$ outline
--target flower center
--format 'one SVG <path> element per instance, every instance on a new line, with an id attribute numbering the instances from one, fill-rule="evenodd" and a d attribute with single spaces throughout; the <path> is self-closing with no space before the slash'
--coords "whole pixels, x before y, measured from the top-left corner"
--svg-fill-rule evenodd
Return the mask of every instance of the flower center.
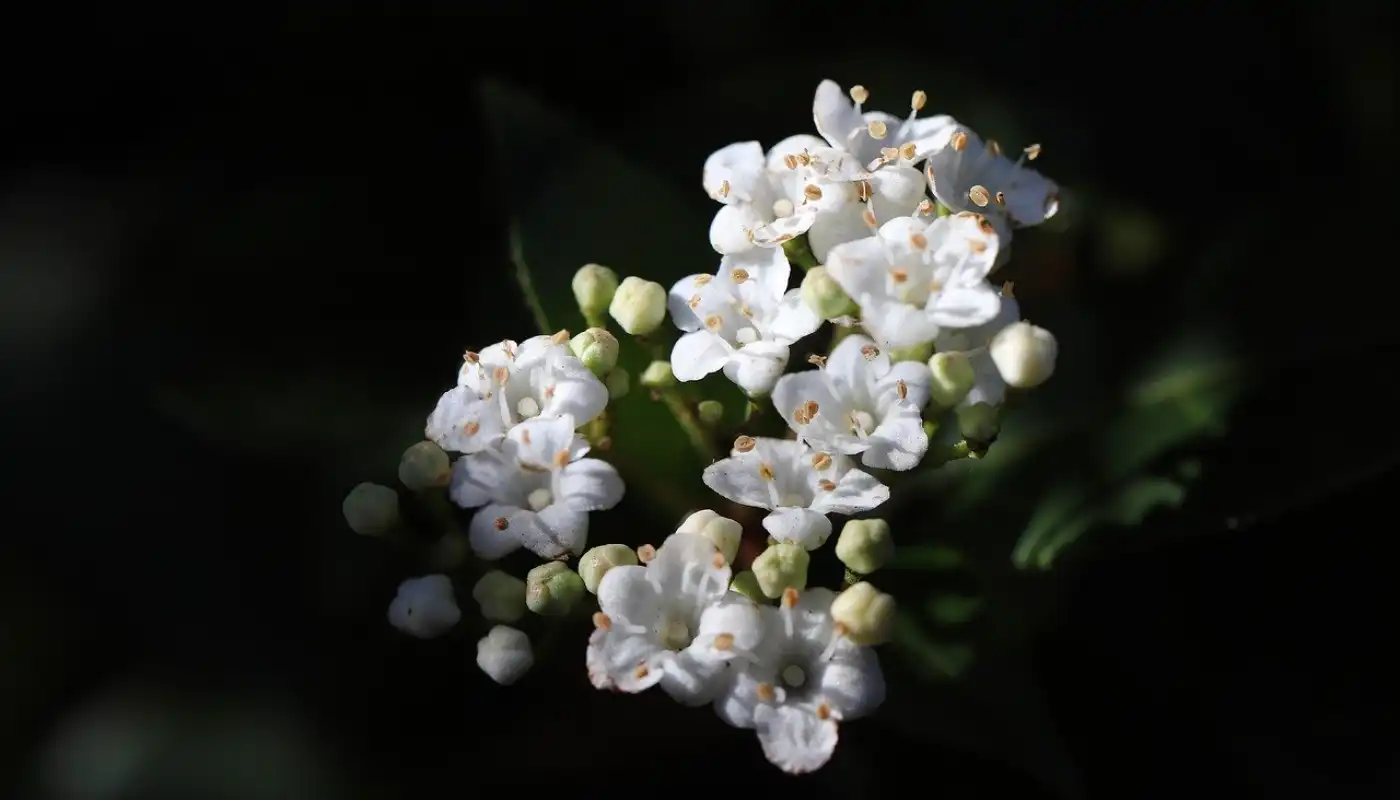
<path id="1" fill-rule="evenodd" d="M 553 503 L 553 496 L 550 490 L 546 488 L 539 488 L 530 492 L 527 498 L 527 502 L 532 510 L 537 512 L 547 507 Z"/>
<path id="2" fill-rule="evenodd" d="M 875 429 L 876 425 L 874 418 L 870 413 L 862 410 L 853 410 L 848 415 L 848 420 L 852 434 L 864 439 Z"/>
<path id="3" fill-rule="evenodd" d="M 779 507 L 787 507 L 804 508 L 808 506 L 808 501 L 803 495 L 799 493 L 792 492 L 782 495 Z"/>
<path id="4" fill-rule="evenodd" d="M 779 219 L 789 217 L 794 213 L 795 208 L 793 202 L 787 198 L 780 198 L 773 203 L 772 210 L 775 217 Z"/>
<path id="5" fill-rule="evenodd" d="M 799 666 L 795 664 L 790 664 L 783 669 L 781 673 L 782 680 L 789 686 L 793 688 L 798 688 L 804 685 L 806 681 L 806 675 L 804 670 Z"/>
<path id="6" fill-rule="evenodd" d="M 661 628 L 661 645 L 669 650 L 674 651 L 682 650 L 690 644 L 692 639 L 688 627 L 683 620 L 673 616 L 665 619 Z"/>
<path id="7" fill-rule="evenodd" d="M 517 412 L 522 419 L 528 419 L 537 416 L 540 412 L 540 404 L 532 397 L 527 396 L 519 400 L 516 407 Z"/>

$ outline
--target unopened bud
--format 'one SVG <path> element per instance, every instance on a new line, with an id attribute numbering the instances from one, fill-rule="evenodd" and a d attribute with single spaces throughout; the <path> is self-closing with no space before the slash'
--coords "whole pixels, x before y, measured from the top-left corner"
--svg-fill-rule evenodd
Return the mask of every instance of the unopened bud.
<path id="1" fill-rule="evenodd" d="M 830 275 L 826 267 L 819 266 L 808 269 L 801 283 L 800 294 L 802 301 L 823 320 L 855 314 L 857 310 L 856 304 L 852 300 Z"/>
<path id="2" fill-rule="evenodd" d="M 892 363 L 905 362 L 925 362 L 933 355 L 934 343 L 930 341 L 928 342 L 901 348 L 891 348 L 886 351 Z"/>
<path id="3" fill-rule="evenodd" d="M 383 535 L 396 527 L 399 521 L 399 500 L 397 492 L 391 488 L 376 484 L 365 482 L 354 487 L 345 498 L 342 505 L 343 514 L 349 527 L 358 534 L 369 536 Z"/>
<path id="4" fill-rule="evenodd" d="M 713 400 L 703 400 L 697 404 L 697 413 L 700 420 L 703 424 L 710 425 L 714 425 L 718 423 L 722 420 L 724 412 L 724 407 L 719 401 Z"/>
<path id="5" fill-rule="evenodd" d="M 602 377 L 610 373 L 616 365 L 620 349 L 618 339 L 605 329 L 595 327 L 586 330 L 571 339 L 569 345 L 571 351 L 595 376 Z"/>
<path id="6" fill-rule="evenodd" d="M 478 667 L 496 683 L 505 686 L 515 683 L 527 673 L 534 663 L 529 637 L 521 630 L 498 624 L 490 630 L 487 636 L 478 641 L 476 660 Z"/>
<path id="7" fill-rule="evenodd" d="M 656 330 L 664 319 L 667 309 L 667 291 L 660 284 L 630 275 L 619 285 L 607 310 L 622 329 L 632 335 L 647 335 Z"/>
<path id="8" fill-rule="evenodd" d="M 472 590 L 472 597 L 478 603 L 482 615 L 487 621 L 510 623 L 517 621 L 526 613 L 526 582 L 499 570 L 490 570 L 477 581 Z"/>
<path id="9" fill-rule="evenodd" d="M 608 391 L 609 398 L 613 400 L 620 399 L 626 396 L 630 390 L 630 374 L 625 368 L 617 367 L 607 374 L 604 383 Z"/>
<path id="10" fill-rule="evenodd" d="M 676 382 L 670 362 L 658 360 L 650 363 L 645 369 L 638 381 L 645 387 L 653 389 L 662 389 L 672 387 Z"/>
<path id="11" fill-rule="evenodd" d="M 411 446 L 403 453 L 398 469 L 399 480 L 410 490 L 419 491 L 446 486 L 450 480 L 451 464 L 448 455 L 436 444 L 430 441 L 423 441 Z"/>
<path id="12" fill-rule="evenodd" d="M 875 572 L 892 558 L 895 550 L 888 523 L 881 519 L 849 520 L 843 527 L 836 544 L 836 553 L 839 560 L 853 572 L 863 575 Z"/>
<path id="13" fill-rule="evenodd" d="M 455 599 L 454 587 L 449 577 L 440 573 L 406 580 L 399 585 L 396 595 L 389 607 L 387 617 L 391 625 L 403 632 L 418 638 L 433 638 L 447 632 L 460 621 L 461 613 Z"/>
<path id="14" fill-rule="evenodd" d="M 695 512 L 685 519 L 677 529 L 677 533 L 687 533 L 701 536 L 706 539 L 718 549 L 727 563 L 732 563 L 737 553 L 743 531 L 742 526 L 735 520 L 722 516 L 711 510 L 706 509 Z"/>
<path id="15" fill-rule="evenodd" d="M 1039 386 L 1049 379 L 1054 372 L 1057 354 L 1057 341 L 1049 331 L 1024 321 L 1018 321 L 1001 330 L 992 340 L 989 346 L 991 357 L 1002 377 L 1010 387 L 1021 389 L 1029 389 Z"/>
<path id="16" fill-rule="evenodd" d="M 535 567 L 526 576 L 526 605 L 533 613 L 552 617 L 565 616 L 584 596 L 586 589 L 581 577 L 564 563 L 555 560 Z"/>
<path id="17" fill-rule="evenodd" d="M 996 440 L 1000 430 L 1000 415 L 998 409 L 986 403 L 977 403 L 960 407 L 955 411 L 961 436 L 971 444 L 985 446 Z"/>
<path id="18" fill-rule="evenodd" d="M 583 554 L 578 563 L 578 571 L 588 593 L 597 594 L 598 587 L 607 571 L 616 566 L 636 566 L 638 561 L 635 551 L 627 546 L 619 544 L 607 544 L 592 548 Z"/>
<path id="19" fill-rule="evenodd" d="M 929 395 L 935 404 L 944 408 L 953 407 L 963 400 L 975 385 L 976 379 L 975 369 L 967 355 L 961 352 L 952 351 L 935 353 L 928 361 L 932 376 Z"/>
<path id="20" fill-rule="evenodd" d="M 770 546 L 753 561 L 752 569 L 762 593 L 769 598 L 778 598 L 788 588 L 800 590 L 805 588 L 810 557 L 807 552 L 801 545 L 789 542 L 779 542 Z"/>
<path id="21" fill-rule="evenodd" d="M 572 280 L 572 289 L 578 306 L 583 315 L 589 319 L 597 318 L 607 311 L 618 288 L 618 277 L 612 269 L 596 264 L 587 264 L 577 271 Z"/>
<path id="22" fill-rule="evenodd" d="M 879 591 L 868 582 L 859 582 L 840 593 L 833 602 L 830 610 L 831 618 L 844 629 L 844 635 L 855 644 L 865 646 L 876 645 L 888 641 L 893 628 L 896 606 L 894 598 Z"/>
<path id="23" fill-rule="evenodd" d="M 748 569 L 735 574 L 731 582 L 730 589 L 757 603 L 766 603 L 768 599 L 764 596 L 755 574 Z"/>

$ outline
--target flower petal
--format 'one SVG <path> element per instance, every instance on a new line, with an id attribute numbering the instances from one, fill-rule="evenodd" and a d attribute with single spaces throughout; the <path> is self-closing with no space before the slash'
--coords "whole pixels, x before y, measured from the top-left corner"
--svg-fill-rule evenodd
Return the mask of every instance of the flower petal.
<path id="1" fill-rule="evenodd" d="M 834 210 L 819 212 L 808 233 L 808 243 L 818 263 L 827 264 L 832 249 L 840 245 L 864 239 L 872 235 L 873 231 L 863 215 L 864 206 L 856 203 L 844 205 Z"/>
<path id="2" fill-rule="evenodd" d="M 731 570 L 716 546 L 704 537 L 696 534 L 678 532 L 669 536 L 657 550 L 655 556 L 647 565 L 648 577 L 671 601 L 682 601 L 693 613 L 692 625 L 697 625 L 704 607 L 727 593 Z"/>
<path id="3" fill-rule="evenodd" d="M 819 412 L 821 407 L 830 401 L 824 371 L 817 369 L 811 369 L 782 375 L 777 381 L 772 392 L 772 401 L 775 409 L 793 431 L 802 436 L 809 425 L 797 422 L 793 413 L 810 401 L 818 403 Z"/>
<path id="4" fill-rule="evenodd" d="M 448 452 L 475 453 L 488 448 L 504 435 L 505 427 L 498 406 L 481 398 L 472 388 L 459 386 L 444 393 L 428 418 L 424 436 Z"/>
<path id="5" fill-rule="evenodd" d="M 902 348 L 916 346 L 935 339 L 939 329 L 925 310 L 911 305 L 892 300 L 871 298 L 869 302 L 861 303 L 861 325 L 883 348 Z"/>
<path id="6" fill-rule="evenodd" d="M 521 511 L 511 517 L 509 521 L 510 527 L 516 529 L 523 545 L 541 558 L 552 559 L 570 553 L 581 556 L 586 545 L 589 519 L 587 512 L 571 508 L 561 503 L 554 503 L 537 512 Z"/>
<path id="7" fill-rule="evenodd" d="M 829 276 L 862 308 L 869 302 L 888 298 L 886 274 L 890 266 L 880 240 L 872 235 L 835 246 L 826 255 L 825 265 Z"/>
<path id="8" fill-rule="evenodd" d="M 954 118 L 948 115 L 937 115 L 929 117 L 922 117 L 904 122 L 899 130 L 898 136 L 901 143 L 912 142 L 916 148 L 916 156 L 912 163 L 917 164 L 942 147 L 947 141 L 958 124 Z"/>
<path id="9" fill-rule="evenodd" d="M 708 330 L 700 330 L 684 334 L 675 342 L 671 356 L 671 362 L 674 375 L 678 381 L 691 381 L 698 380 L 723 368 L 729 360 L 732 352 L 732 347 L 719 336 Z"/>
<path id="10" fill-rule="evenodd" d="M 801 545 L 806 550 L 815 550 L 822 546 L 831 535 L 832 525 L 825 513 L 816 509 L 783 507 L 772 511 L 763 521 L 763 526 L 773 538 L 783 542 L 790 542 Z"/>
<path id="11" fill-rule="evenodd" d="M 765 321 L 766 334 L 779 344 L 790 345 L 813 333 L 820 328 L 823 321 L 802 299 L 800 289 L 793 289 L 784 293 Z"/>
<path id="12" fill-rule="evenodd" d="M 696 637 L 687 651 L 699 661 L 724 662 L 753 653 L 760 646 L 765 630 L 758 604 L 738 592 L 728 591 L 723 596 L 705 608 L 701 615 Z"/>
<path id="13" fill-rule="evenodd" d="M 949 286 L 930 296 L 926 311 L 930 322 L 936 326 L 954 328 L 973 327 L 987 323 L 996 317 L 1000 308 L 1000 296 L 990 283 L 984 281 L 971 287 Z"/>
<path id="14" fill-rule="evenodd" d="M 535 470 L 548 471 L 555 466 L 555 460 L 560 452 L 572 455 L 575 438 L 576 423 L 573 417 L 564 415 L 556 417 L 536 417 L 523 421 L 512 428 L 507 437 L 514 446 L 514 452 L 521 466 Z"/>
<path id="15" fill-rule="evenodd" d="M 611 509 L 621 501 L 625 488 L 624 482 L 614 466 L 602 460 L 586 458 L 568 464 L 561 470 L 559 478 L 559 497 L 555 500 L 577 510 L 587 512 Z"/>
<path id="16" fill-rule="evenodd" d="M 858 469 L 850 469 L 841 476 L 834 490 L 819 493 L 810 507 L 813 511 L 825 514 L 834 513 L 848 515 L 872 509 L 886 502 L 890 496 L 889 488 L 872 475 Z"/>
<path id="17" fill-rule="evenodd" d="M 453 465 L 450 478 L 449 497 L 460 508 L 475 508 L 495 501 L 499 502 L 507 500 L 514 494 L 511 490 L 519 479 L 518 465 L 511 459 L 507 459 L 503 450 L 493 449 L 461 457 Z"/>
<path id="18" fill-rule="evenodd" d="M 721 207 L 714 216 L 709 231 L 709 238 L 713 249 L 720 254 L 732 254 L 752 249 L 757 246 L 750 237 L 750 232 L 758 229 L 771 222 L 771 210 L 761 209 L 749 203 L 733 203 Z"/>
<path id="19" fill-rule="evenodd" d="M 684 333 L 698 330 L 703 327 L 703 323 L 690 307 L 690 301 L 699 291 L 705 281 L 710 280 L 713 276 L 706 274 L 699 274 L 685 277 L 675 283 L 668 292 L 667 306 L 673 324 Z"/>
<path id="20" fill-rule="evenodd" d="M 615 621 L 649 628 L 661 612 L 661 599 L 655 583 L 649 580 L 646 567 L 635 565 L 619 565 L 606 570 L 597 588 L 597 596 L 600 609 Z"/>
<path id="21" fill-rule="evenodd" d="M 756 187 L 761 183 L 766 186 L 765 165 L 765 155 L 759 141 L 749 141 L 730 144 L 712 153 L 705 161 L 702 176 L 702 183 L 707 194 L 720 203 L 753 202 Z"/>
<path id="22" fill-rule="evenodd" d="M 522 546 L 520 531 L 511 523 L 512 517 L 521 512 L 520 508 L 492 503 L 483 507 L 476 512 L 468 525 L 468 540 L 471 550 L 477 557 L 487 561 L 499 560 Z"/>
<path id="23" fill-rule="evenodd" d="M 755 710 L 754 720 L 759 740 L 766 758 L 773 764 L 789 774 L 801 774 L 813 772 L 826 764 L 835 750 L 838 739 L 838 725 L 832 718 L 820 719 L 813 708 L 789 705 L 760 705 Z"/>
<path id="24" fill-rule="evenodd" d="M 718 461 L 708 466 L 702 474 L 702 480 L 706 486 L 726 499 L 741 505 L 762 508 L 771 508 L 772 496 L 770 490 L 770 482 L 760 475 L 758 460 L 746 455 L 739 455 Z"/>
<path id="25" fill-rule="evenodd" d="M 856 333 L 843 338 L 831 352 L 826 363 L 825 372 L 829 379 L 835 383 L 862 390 L 875 387 L 875 375 L 885 375 L 890 369 L 889 355 L 881 348 L 877 347 L 871 338 Z"/>
<path id="26" fill-rule="evenodd" d="M 928 364 L 923 361 L 903 361 L 891 365 L 889 372 L 879 379 L 875 387 L 881 417 L 888 413 L 888 409 L 898 397 L 897 384 L 903 383 L 905 394 L 904 400 L 917 409 L 923 409 L 929 402 L 932 377 Z"/>
<path id="27" fill-rule="evenodd" d="M 828 143 L 819 137 L 808 134 L 796 134 L 781 140 L 769 149 L 766 159 L 766 167 L 770 172 L 783 173 L 789 171 L 785 160 L 788 155 L 797 155 L 817 149 L 828 147 Z"/>
<path id="28" fill-rule="evenodd" d="M 641 692 L 657 684 L 663 677 L 663 671 L 650 667 L 661 653 L 661 648 L 645 637 L 615 630 L 595 629 L 589 639 L 585 660 L 591 684 L 600 689 L 612 689 L 628 693 Z"/>
<path id="29" fill-rule="evenodd" d="M 862 463 L 869 467 L 902 471 L 907 471 L 917 466 L 927 452 L 929 442 L 919 410 L 909 402 L 902 402 L 892 408 L 868 439 L 868 448 L 862 455 Z"/>
<path id="30" fill-rule="evenodd" d="M 869 714 L 882 704 L 886 695 L 886 686 L 876 652 L 868 647 L 843 647 L 838 649 L 838 655 L 828 661 L 818 677 L 817 690 L 836 716 L 843 720 L 852 720 Z"/>
<path id="31" fill-rule="evenodd" d="M 892 163 L 875 171 L 870 179 L 872 191 L 870 209 L 878 220 L 885 221 L 913 214 L 925 196 L 926 184 L 924 175 L 918 170 L 910 166 Z"/>
<path id="32" fill-rule="evenodd" d="M 728 357 L 722 368 L 726 376 L 750 397 L 767 395 L 786 367 L 789 356 L 789 346 L 777 342 L 760 340 L 743 346 Z M 675 364 L 673 355 L 673 372 Z"/>
<path id="33" fill-rule="evenodd" d="M 555 360 L 551 368 L 544 372 L 544 381 L 540 391 L 541 403 L 541 416 L 572 417 L 576 425 L 587 423 L 602 413 L 607 404 L 609 397 L 606 386 L 577 359 L 571 356 Z"/>

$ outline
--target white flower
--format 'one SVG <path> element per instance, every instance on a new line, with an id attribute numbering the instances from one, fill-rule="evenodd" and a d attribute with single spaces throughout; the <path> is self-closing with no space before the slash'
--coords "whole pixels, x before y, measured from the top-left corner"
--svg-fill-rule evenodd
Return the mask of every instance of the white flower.
<path id="1" fill-rule="evenodd" d="M 800 289 L 787 290 L 791 267 L 781 248 L 764 248 L 724 257 L 716 274 L 689 276 L 676 283 L 670 292 L 669 307 L 674 324 L 685 332 L 674 345 L 670 361 L 676 380 L 692 382 L 722 369 L 729 379 L 752 396 L 768 393 L 788 362 L 790 344 L 814 332 L 823 322 L 800 298 Z"/>
<path id="2" fill-rule="evenodd" d="M 467 352 L 458 377 L 458 386 L 443 394 L 427 422 L 426 437 L 446 450 L 471 454 L 492 446 L 515 424 L 532 417 L 569 415 L 582 422 L 590 421 L 605 409 L 609 392 L 600 380 L 572 355 L 565 336 L 535 336 L 519 344 L 508 339 L 477 352 Z"/>
<path id="3" fill-rule="evenodd" d="M 831 146 L 852 154 L 859 163 L 869 165 L 885 157 L 884 151 L 890 148 L 903 151 L 898 158 L 907 163 L 918 163 L 935 150 L 940 142 L 946 140 L 947 132 L 955 123 L 952 117 L 945 115 L 921 118 L 917 116 L 927 99 L 922 90 L 911 94 L 911 112 L 905 120 L 883 112 L 862 112 L 862 105 L 866 98 L 864 87 L 852 87 L 850 100 L 838 83 L 826 79 L 819 84 L 814 97 L 813 116 L 818 131 Z"/>
<path id="4" fill-rule="evenodd" d="M 584 457 L 590 449 L 585 439 L 575 434 L 574 418 L 568 416 L 531 418 L 514 427 L 498 447 L 461 457 L 454 466 L 448 494 L 461 508 L 479 508 L 469 526 L 469 543 L 478 557 L 495 561 L 522 545 L 543 558 L 555 558 L 567 553 L 582 554 L 587 538 L 589 512 L 613 508 L 622 498 L 625 486 L 612 464 Z"/>
<path id="5" fill-rule="evenodd" d="M 862 463 L 869 467 L 900 470 L 913 469 L 927 452 L 928 442 L 920 412 L 929 399 L 931 376 L 928 366 L 921 362 L 890 363 L 889 355 L 864 336 L 849 335 L 839 343 L 821 368 L 782 375 L 773 391 L 774 406 L 792 429 L 811 446 L 847 455 L 861 455 Z"/>
<path id="6" fill-rule="evenodd" d="M 995 141 L 984 142 L 966 126 L 956 125 L 941 133 L 938 149 L 930 154 L 925 167 L 925 174 L 931 190 L 940 203 L 955 212 L 974 211 L 987 215 L 1003 241 L 1003 250 L 1009 245 L 1012 228 L 1037 225 L 1054 216 L 1058 209 L 1058 186 L 1039 173 L 1023 166 L 1024 161 L 1038 153 L 1040 148 L 1035 145 L 1025 150 L 1016 162 L 1007 159 Z"/>
<path id="7" fill-rule="evenodd" d="M 852 466 L 849 458 L 842 454 L 816 451 L 799 441 L 768 438 L 740 437 L 730 458 L 713 463 L 703 473 L 703 482 L 723 497 L 739 504 L 772 510 L 763 522 L 764 528 L 778 541 L 791 541 L 811 550 L 820 547 L 831 534 L 832 525 L 826 514 L 852 514 L 877 507 L 889 498 L 889 488 L 871 475 Z"/>
<path id="8" fill-rule="evenodd" d="M 730 672 L 727 665 L 735 659 L 746 658 L 758 644 L 763 631 L 757 606 L 750 600 L 727 589 L 731 572 L 721 553 L 706 539 L 695 534 L 679 533 L 670 535 L 645 566 L 614 566 L 604 575 L 597 592 L 600 609 L 588 645 L 585 662 L 594 687 L 635 693 L 657 685 L 680 702 L 695 706 L 710 701 L 723 689 Z"/>
<path id="9" fill-rule="evenodd" d="M 966 354 L 973 368 L 975 379 L 971 389 L 958 405 L 964 407 L 980 403 L 998 407 L 1004 400 L 1007 386 L 991 356 L 988 346 L 997 333 L 1020 319 L 1019 305 L 1015 298 L 1002 291 L 999 311 L 993 319 L 979 326 L 968 328 L 942 330 L 934 342 L 938 352 L 961 352 Z"/>
<path id="10" fill-rule="evenodd" d="M 872 713 L 885 699 L 885 684 L 876 653 L 841 636 L 829 613 L 836 594 L 824 588 L 804 591 L 787 590 L 779 608 L 763 606 L 764 633 L 754 661 L 737 673 L 725 692 L 714 701 L 718 715 L 732 726 L 756 730 L 764 753 L 770 762 L 789 773 L 798 774 L 817 770 L 829 760 L 838 741 L 838 724 Z"/>
<path id="11" fill-rule="evenodd" d="M 981 215 L 968 214 L 936 218 L 898 217 L 883 224 L 876 236 L 840 245 L 831 251 L 826 264 L 829 274 L 860 305 L 862 326 L 885 348 L 915 347 L 933 340 L 942 328 L 960 328 L 980 325 L 995 317 L 999 308 L 999 296 L 986 279 L 996 260 L 999 241 L 991 225 Z"/>
<path id="12" fill-rule="evenodd" d="M 533 654 L 528 636 L 520 630 L 502 625 L 495 625 L 486 636 L 478 641 L 476 662 L 480 669 L 498 684 L 505 686 L 513 684 L 526 674 L 533 664 Z"/>
<path id="13" fill-rule="evenodd" d="M 391 625 L 403 632 L 419 638 L 433 638 L 446 632 L 460 621 L 461 613 L 456 602 L 452 582 L 446 575 L 437 574 L 405 580 L 401 583 L 387 613 L 388 620 Z"/>

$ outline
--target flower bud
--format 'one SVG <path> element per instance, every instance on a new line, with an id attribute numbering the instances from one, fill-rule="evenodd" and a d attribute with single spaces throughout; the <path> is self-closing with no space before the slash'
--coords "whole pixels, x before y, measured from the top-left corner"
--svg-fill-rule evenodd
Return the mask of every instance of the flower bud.
<path id="1" fill-rule="evenodd" d="M 657 360 L 650 363 L 640 377 L 640 383 L 645 387 L 655 389 L 662 389 L 672 387 L 676 382 L 670 362 Z"/>
<path id="2" fill-rule="evenodd" d="M 528 636 L 522 631 L 503 625 L 497 625 L 490 630 L 487 636 L 479 640 L 477 647 L 477 666 L 498 685 L 507 686 L 513 684 L 526 674 L 533 665 L 533 654 Z"/>
<path id="3" fill-rule="evenodd" d="M 956 414 L 961 436 L 970 443 L 985 445 L 995 441 L 1000 431 L 1000 422 L 998 409 L 985 403 L 976 403 L 971 405 L 957 408 Z"/>
<path id="4" fill-rule="evenodd" d="M 892 348 L 887 351 L 892 363 L 905 362 L 923 362 L 929 360 L 934 351 L 934 343 L 930 341 L 925 343 L 918 344 L 902 348 Z"/>
<path id="5" fill-rule="evenodd" d="M 434 571 L 445 572 L 454 572 L 466 563 L 471 553 L 470 538 L 460 530 L 452 530 L 443 534 L 432 546 L 428 554 L 429 563 Z"/>
<path id="6" fill-rule="evenodd" d="M 974 386 L 976 381 L 975 371 L 968 356 L 961 352 L 951 351 L 935 353 L 929 360 L 929 365 L 932 375 L 930 394 L 932 401 L 939 406 L 946 408 L 952 407 L 963 400 Z"/>
<path id="7" fill-rule="evenodd" d="M 758 603 L 765 603 L 769 599 L 764 596 L 756 576 L 752 571 L 744 570 L 734 575 L 730 587 L 734 591 Z"/>
<path id="8" fill-rule="evenodd" d="M 833 602 L 830 611 L 831 618 L 844 629 L 845 636 L 856 644 L 864 646 L 876 645 L 888 641 L 893 628 L 896 606 L 894 598 L 879 591 L 868 582 L 858 582 L 837 596 Z"/>
<path id="9" fill-rule="evenodd" d="M 722 420 L 724 412 L 724 407 L 719 401 L 711 400 L 703 400 L 697 404 L 697 414 L 700 421 L 706 425 L 714 425 L 718 423 Z"/>
<path id="10" fill-rule="evenodd" d="M 1049 331 L 1024 321 L 1019 321 L 1009 325 L 994 336 L 989 346 L 990 355 L 1002 377 L 1010 387 L 1021 389 L 1030 389 L 1040 385 L 1050 378 L 1054 371 L 1057 354 L 1057 341 Z"/>
<path id="11" fill-rule="evenodd" d="M 630 373 L 623 368 L 617 367 L 607 374 L 604 383 L 608 391 L 609 399 L 616 400 L 624 397 L 630 392 Z"/>
<path id="12" fill-rule="evenodd" d="M 419 491 L 446 486 L 450 480 L 451 464 L 448 456 L 436 443 L 429 441 L 423 441 L 411 446 L 403 453 L 398 469 L 399 480 L 410 490 Z"/>
<path id="13" fill-rule="evenodd" d="M 743 531 L 742 526 L 735 520 L 721 516 L 711 510 L 706 509 L 695 512 L 685 519 L 677 529 L 677 533 L 686 533 L 699 535 L 711 542 L 721 553 L 727 563 L 732 563 L 738 549 Z"/>
<path id="14" fill-rule="evenodd" d="M 888 562 L 894 553 L 894 544 L 890 534 L 890 525 L 883 519 L 864 519 L 846 522 L 837 540 L 836 551 L 838 559 L 853 572 L 863 575 L 873 573 Z"/>
<path id="15" fill-rule="evenodd" d="M 459 622 L 461 615 L 450 578 L 442 573 L 406 580 L 401 583 L 387 613 L 388 621 L 396 628 L 417 638 L 433 638 L 445 633 Z"/>
<path id="16" fill-rule="evenodd" d="M 598 318 L 607 311 L 618 288 L 618 277 L 612 269 L 596 264 L 587 264 L 577 271 L 572 280 L 572 290 L 579 308 L 585 318 L 590 319 Z"/>
<path id="17" fill-rule="evenodd" d="M 479 606 L 483 617 L 488 621 L 510 623 L 519 620 L 526 612 L 526 585 L 524 581 L 499 570 L 491 570 L 484 574 L 473 587 L 472 596 Z"/>
<path id="18" fill-rule="evenodd" d="M 608 311 L 621 328 L 629 334 L 643 336 L 653 332 L 659 327 L 667 312 L 667 291 L 661 284 L 630 276 L 623 280 L 612 299 Z"/>
<path id="19" fill-rule="evenodd" d="M 578 571 L 588 592 L 595 594 L 606 572 L 615 566 L 630 566 L 638 564 L 638 560 L 633 549 L 621 544 L 608 544 L 592 548 L 583 554 L 578 564 Z"/>
<path id="20" fill-rule="evenodd" d="M 582 578 L 562 562 L 553 561 L 536 566 L 526 576 L 526 605 L 532 611 L 543 616 L 565 616 L 584 595 L 586 590 Z"/>
<path id="21" fill-rule="evenodd" d="M 617 363 L 620 347 L 617 338 L 604 328 L 590 328 L 572 338 L 569 344 L 571 352 L 596 376 L 602 377 L 611 372 Z"/>
<path id="22" fill-rule="evenodd" d="M 365 482 L 354 487 L 342 502 L 342 511 L 348 525 L 355 532 L 362 535 L 373 536 L 383 535 L 395 528 L 399 521 L 399 500 L 397 492 L 391 488 L 373 483 Z"/>
<path id="23" fill-rule="evenodd" d="M 831 277 L 824 266 L 810 268 L 805 274 L 801 283 L 800 294 L 802 301 L 823 320 L 854 314 L 858 311 L 855 303 Z"/>
<path id="24" fill-rule="evenodd" d="M 752 569 L 762 593 L 769 598 L 778 598 L 787 587 L 800 590 L 805 588 L 810 557 L 802 546 L 791 542 L 779 542 L 770 546 L 753 561 Z"/>

